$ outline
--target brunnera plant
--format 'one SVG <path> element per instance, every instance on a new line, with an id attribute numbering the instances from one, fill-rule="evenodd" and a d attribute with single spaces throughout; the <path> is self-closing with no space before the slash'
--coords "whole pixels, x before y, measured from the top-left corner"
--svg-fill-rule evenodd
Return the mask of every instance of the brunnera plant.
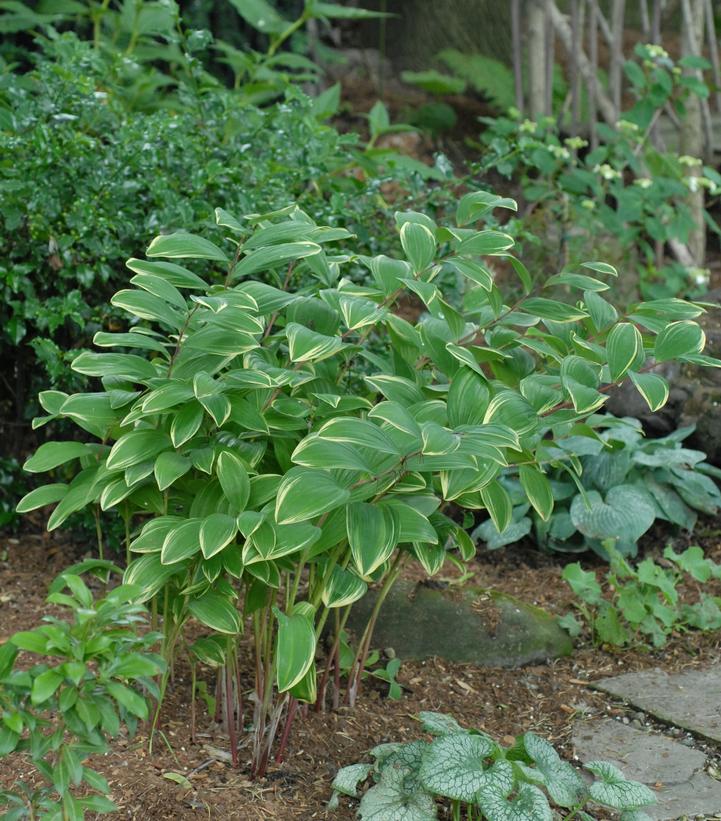
<path id="1" fill-rule="evenodd" d="M 217 223 L 228 231 L 224 248 L 189 232 L 158 236 L 143 259 L 129 259 L 130 286 L 114 295 L 113 305 L 130 315 L 126 332 L 96 334 L 95 345 L 112 351 L 80 353 L 72 368 L 99 381 L 96 391 L 72 395 L 50 390 L 39 396 L 47 415 L 35 424 L 68 418 L 97 441 L 48 441 L 26 462 L 25 469 L 70 478 L 37 488 L 19 502 L 20 512 L 55 504 L 47 526 L 52 530 L 85 506 L 118 511 L 126 522 L 128 562 L 125 578 L 162 619 L 165 657 L 172 663 L 191 618 L 214 631 L 192 653 L 219 666 L 218 702 L 223 708 L 234 761 L 245 720 L 237 652 L 237 638 L 249 622 L 255 650 L 252 769 L 263 774 L 283 715 L 281 756 L 298 702 L 322 704 L 350 608 L 375 583 L 381 592 L 347 676 L 346 697 L 351 705 L 356 697 L 379 608 L 405 563 L 418 561 L 431 576 L 447 561 L 464 562 L 475 554 L 472 541 L 454 517 L 458 509 L 486 510 L 500 532 L 509 524 L 514 505 L 499 478 L 513 466 L 530 504 L 546 520 L 555 504 L 546 470 L 562 466 L 576 482 L 581 462 L 555 443 L 569 436 L 599 436 L 586 419 L 603 405 L 609 388 L 629 377 L 654 410 L 665 403 L 669 386 L 649 367 L 674 357 L 697 363 L 721 364 L 703 355 L 704 333 L 695 320 L 704 307 L 677 299 L 642 303 L 624 317 L 602 296 L 617 271 L 600 261 L 538 281 L 510 252 L 514 239 L 503 232 L 470 227 L 495 208 L 516 209 L 515 201 L 477 190 L 460 198 L 454 227 L 443 227 L 419 212 L 400 212 L 396 218 L 405 259 L 358 257 L 332 248 L 352 239 L 346 229 L 319 226 L 297 206 L 240 219 L 218 208 Z M 495 279 L 502 266 L 519 277 L 519 296 L 507 302 Z M 332 612 L 331 649 L 322 670 L 315 661 L 320 637 Z M 415 323 L 395 312 L 410 296 L 425 307 Z M 538 295 L 544 288 L 562 286 L 570 296 L 568 303 Z M 372 284 L 357 285 L 344 274 L 365 265 Z M 451 305 L 439 284 L 454 280 L 459 299 Z M 199 260 L 201 276 L 175 260 Z"/>

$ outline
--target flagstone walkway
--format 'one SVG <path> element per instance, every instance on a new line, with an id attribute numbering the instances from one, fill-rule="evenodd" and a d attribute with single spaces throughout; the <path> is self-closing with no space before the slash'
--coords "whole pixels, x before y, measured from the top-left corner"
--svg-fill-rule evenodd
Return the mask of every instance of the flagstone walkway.
<path id="1" fill-rule="evenodd" d="M 593 687 L 617 698 L 639 711 L 620 720 L 607 719 L 575 722 L 573 742 L 576 754 L 582 762 L 600 759 L 616 763 L 628 777 L 646 784 L 656 792 L 658 804 L 645 810 L 651 818 L 663 821 L 721 818 L 721 772 L 718 767 L 721 750 L 721 664 L 703 671 L 695 670 L 672 675 L 656 670 L 625 674 L 593 682 Z"/>

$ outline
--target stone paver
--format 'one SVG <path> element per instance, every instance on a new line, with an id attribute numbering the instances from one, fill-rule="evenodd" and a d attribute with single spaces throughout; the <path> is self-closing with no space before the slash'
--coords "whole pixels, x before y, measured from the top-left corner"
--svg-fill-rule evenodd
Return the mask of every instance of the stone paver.
<path id="1" fill-rule="evenodd" d="M 671 675 L 658 669 L 625 674 L 616 677 L 603 679 L 592 684 L 595 688 L 618 697 L 655 716 L 664 722 L 682 727 L 696 734 L 721 743 L 721 664 L 702 670 L 690 670 Z"/>
<path id="2" fill-rule="evenodd" d="M 573 743 L 576 754 L 581 761 L 602 760 L 610 761 L 620 767 L 628 778 L 645 783 L 656 792 L 658 803 L 644 810 L 650 817 L 659 821 L 674 821 L 685 816 L 712 815 L 721 811 L 721 783 L 704 772 L 706 757 L 702 752 L 687 747 L 662 735 L 642 731 L 610 719 L 596 721 L 579 721 L 574 725 Z"/>

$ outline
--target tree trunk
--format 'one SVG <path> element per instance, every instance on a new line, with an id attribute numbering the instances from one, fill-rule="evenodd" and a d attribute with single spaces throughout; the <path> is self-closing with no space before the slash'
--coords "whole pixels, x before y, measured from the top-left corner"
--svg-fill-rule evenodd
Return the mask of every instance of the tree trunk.
<path id="1" fill-rule="evenodd" d="M 545 115 L 546 95 L 546 34 L 545 30 L 546 8 L 544 0 L 529 0 L 527 12 L 528 16 L 528 71 L 529 107 L 531 116 L 535 121 Z"/>
<path id="2" fill-rule="evenodd" d="M 680 140 L 680 150 L 682 154 L 700 158 L 704 152 L 704 125 L 701 99 L 692 93 L 686 100 L 686 114 L 682 121 Z M 682 0 L 683 24 L 683 55 L 699 55 L 704 31 L 704 6 L 702 0 Z M 696 265 L 703 266 L 705 257 L 706 236 L 704 217 L 704 189 L 699 186 L 697 190 L 690 193 L 688 201 L 695 227 L 690 235 L 688 244 Z M 689 176 L 698 176 L 702 173 L 700 167 L 693 167 L 689 169 Z"/>

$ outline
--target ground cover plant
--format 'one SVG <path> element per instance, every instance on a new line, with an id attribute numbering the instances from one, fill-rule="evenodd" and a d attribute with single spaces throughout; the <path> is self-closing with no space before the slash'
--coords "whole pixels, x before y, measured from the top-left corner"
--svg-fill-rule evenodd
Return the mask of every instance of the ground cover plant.
<path id="1" fill-rule="evenodd" d="M 665 549 L 662 563 L 646 557 L 635 567 L 609 544 L 610 564 L 603 589 L 593 572 L 583 570 L 579 563 L 568 564 L 564 570 L 563 577 L 578 598 L 577 609 L 590 630 L 595 641 L 617 646 L 651 642 L 655 648 L 663 647 L 672 633 L 692 629 L 715 631 L 721 628 L 721 598 L 704 593 L 702 585 L 712 579 L 721 578 L 721 566 L 706 557 L 700 547 L 692 546 L 679 554 L 670 546 Z M 702 589 L 696 601 L 688 602 L 678 589 L 684 580 L 693 580 Z M 572 614 L 568 614 L 560 622 L 574 635 L 580 634 L 581 626 Z"/>
<path id="2" fill-rule="evenodd" d="M 652 791 L 643 784 L 626 779 L 620 770 L 608 762 L 592 761 L 583 766 L 594 777 L 590 785 L 571 764 L 562 760 L 549 742 L 532 733 L 519 736 L 511 747 L 504 747 L 486 733 L 465 729 L 451 716 L 430 712 L 420 712 L 421 729 L 435 738 L 430 742 L 419 740 L 403 743 L 384 743 L 371 750 L 372 764 L 360 763 L 341 768 L 333 781 L 334 795 L 330 806 L 337 806 L 339 794 L 358 798 L 358 785 L 372 777 L 374 784 L 362 794 L 358 812 L 359 819 L 427 821 L 438 818 L 438 799 L 447 806 L 454 821 L 464 818 L 492 821 L 549 821 L 553 818 L 593 820 L 594 808 L 620 811 L 622 821 L 647 821 L 650 817 L 642 810 L 656 801 Z M 552 805 L 561 811 L 554 813 Z"/>
<path id="3" fill-rule="evenodd" d="M 83 819 L 86 812 L 102 814 L 116 811 L 116 806 L 106 795 L 111 791 L 105 778 L 85 763 L 91 755 L 103 754 L 123 726 L 132 734 L 139 720 L 148 719 L 148 697 L 158 697 L 157 678 L 164 668 L 163 658 L 152 652 L 160 634 L 141 629 L 147 624 L 145 608 L 134 601 L 139 591 L 126 585 L 117 586 L 95 601 L 91 590 L 74 570 L 107 574 L 119 571 L 108 562 L 88 561 L 59 575 L 51 587 L 48 604 L 69 609 L 71 618 L 45 616 L 45 624 L 33 630 L 18 632 L 0 647 L 0 706 L 3 715 L 0 730 L 0 756 L 17 755 L 28 756 L 39 778 L 33 782 L 18 781 L 12 791 L 0 791 L 0 805 L 5 819 L 40 818 Z M 28 655 L 42 659 L 29 668 L 22 663 Z"/>
<path id="4" fill-rule="evenodd" d="M 721 504 L 721 493 L 711 477 L 718 478 L 721 474 L 716 467 L 707 463 L 704 452 L 683 447 L 683 442 L 693 431 L 693 427 L 680 428 L 667 436 L 656 439 L 646 438 L 638 420 L 604 414 L 590 420 L 598 432 L 598 438 L 569 437 L 557 444 L 579 461 L 582 471 L 577 485 L 566 471 L 558 468 L 550 473 L 555 501 L 553 514 L 545 520 L 532 511 L 517 476 L 508 475 L 503 482 L 514 504 L 511 522 L 504 532 L 499 533 L 492 520 L 485 521 L 473 533 L 474 538 L 481 538 L 490 550 L 517 541 L 532 532 L 539 545 L 546 549 L 563 552 L 584 552 L 591 549 L 603 557 L 608 557 L 607 546 L 609 539 L 615 550 L 626 556 L 636 556 L 639 538 L 659 519 L 688 532 L 694 530 L 698 512 L 714 516 Z"/>
<path id="5" fill-rule="evenodd" d="M 343 275 L 353 239 L 343 228 L 319 226 L 297 206 L 241 219 L 219 208 L 216 220 L 226 234 L 222 245 L 186 231 L 157 236 L 142 259 L 130 259 L 131 287 L 117 292 L 112 305 L 128 316 L 126 328 L 96 334 L 95 345 L 115 352 L 83 352 L 72 362 L 75 372 L 100 380 L 95 391 L 72 394 L 54 390 L 40 394 L 46 414 L 36 424 L 71 421 L 83 431 L 80 439 L 45 442 L 24 465 L 32 473 L 52 472 L 54 481 L 31 492 L 18 504 L 20 512 L 55 504 L 47 526 L 54 530 L 80 509 L 117 510 L 125 523 L 129 563 L 124 582 L 139 586 L 163 629 L 164 689 L 190 619 L 210 628 L 234 764 L 246 710 L 238 684 L 237 636 L 249 618 L 255 650 L 252 757 L 254 774 L 263 775 L 282 720 L 281 754 L 298 702 L 315 703 L 337 656 L 349 609 L 375 583 L 381 591 L 346 678 L 346 700 L 353 704 L 366 664 L 375 620 L 385 597 L 407 561 L 416 561 L 432 576 L 448 561 L 463 562 L 475 553 L 472 541 L 454 516 L 457 509 L 486 510 L 501 532 L 511 520 L 514 506 L 499 477 L 514 467 L 530 503 L 544 520 L 554 511 L 553 487 L 545 471 L 561 465 L 577 478 L 581 465 L 557 443 L 577 434 L 597 441 L 593 415 L 614 385 L 629 376 L 653 410 L 663 405 L 669 392 L 665 379 L 649 371 L 653 361 L 679 360 L 716 365 L 702 353 L 705 334 L 694 320 L 704 308 L 681 300 L 639 306 L 632 317 L 621 316 L 602 296 L 616 270 L 600 261 L 559 277 L 581 297 L 568 304 L 537 295 L 558 282 L 536 281 L 511 251 L 513 239 L 498 231 L 473 227 L 495 208 L 516 209 L 513 201 L 478 190 L 460 199 L 455 226 L 444 227 L 417 211 L 395 214 L 404 258 L 360 256 L 373 284 L 358 285 Z M 492 272 L 501 262 L 516 270 L 524 295 L 507 305 Z M 420 298 L 426 310 L 414 324 L 392 312 L 393 305 L 408 291 Z M 453 307 L 435 284 L 452 273 L 459 280 L 462 299 Z M 322 670 L 316 658 L 320 636 L 334 620 L 330 651 Z M 305 286 L 290 289 L 296 271 Z M 177 262 L 189 260 L 204 276 Z"/>

